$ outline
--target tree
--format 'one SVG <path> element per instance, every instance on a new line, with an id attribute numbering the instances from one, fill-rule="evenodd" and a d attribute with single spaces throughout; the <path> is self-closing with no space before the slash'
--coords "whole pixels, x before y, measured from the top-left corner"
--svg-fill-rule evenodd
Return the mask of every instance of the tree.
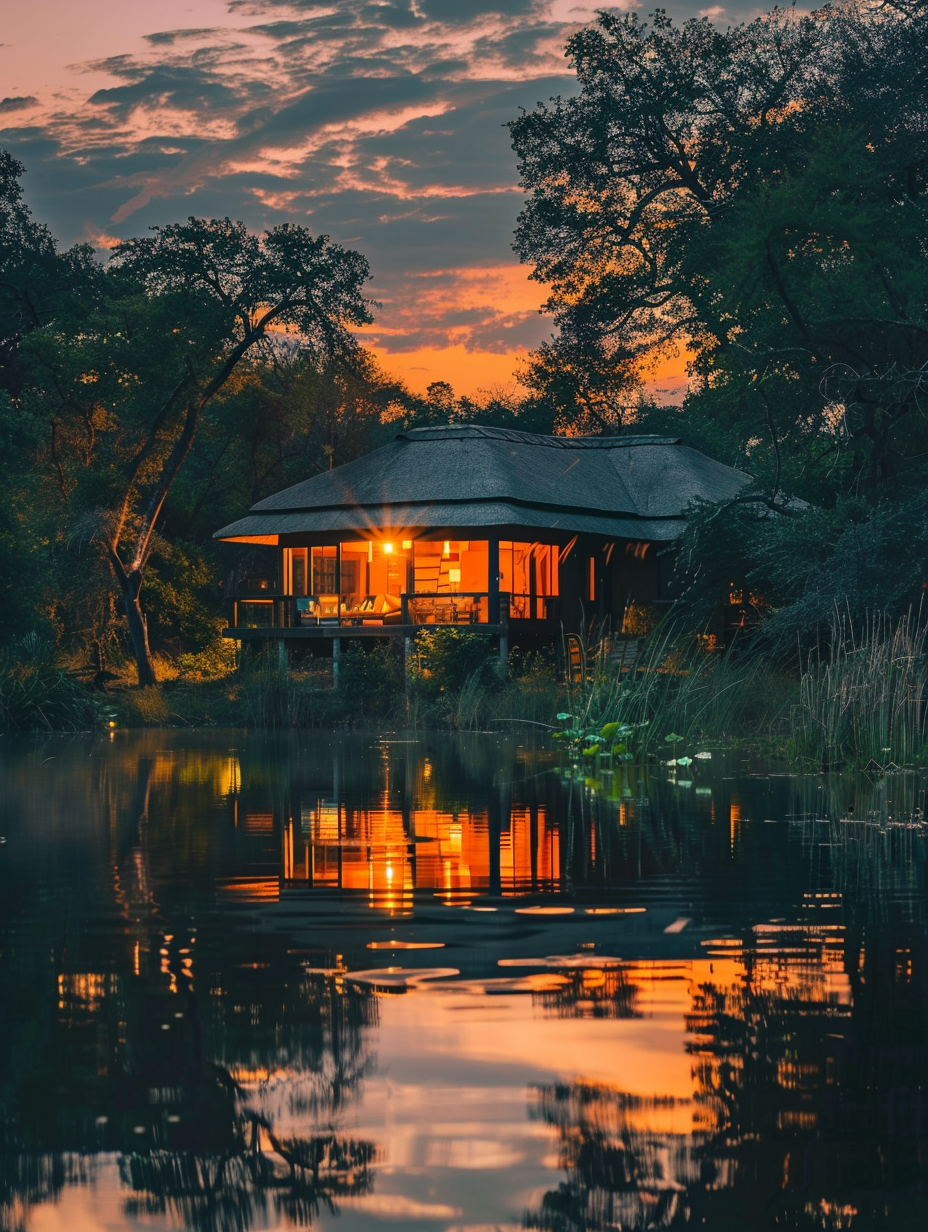
<path id="1" fill-rule="evenodd" d="M 903 441 L 916 418 L 928 355 L 928 263 L 923 245 L 928 138 L 921 118 L 928 109 L 928 17 L 918 9 L 907 15 L 854 3 L 801 16 L 780 10 L 722 33 L 704 19 L 676 25 L 660 11 L 645 25 L 632 15 L 603 14 L 567 44 L 581 92 L 518 118 L 509 125 L 529 199 L 519 221 L 515 248 L 547 284 L 559 335 L 534 357 L 533 383 L 545 389 L 566 385 L 559 402 L 606 428 L 617 422 L 608 409 L 670 351 L 689 348 L 698 397 L 710 400 L 709 418 L 726 416 L 743 454 L 765 442 L 770 484 L 777 489 L 786 451 L 802 452 L 804 464 L 826 449 L 851 455 L 839 471 L 846 483 L 875 493 L 897 474 L 896 458 L 915 451 Z"/>
<path id="2" fill-rule="evenodd" d="M 277 350 L 310 354 L 331 363 L 346 359 L 357 350 L 350 328 L 370 321 L 369 307 L 361 292 L 370 270 L 364 257 L 296 226 L 282 225 L 259 238 L 231 220 L 194 220 L 156 229 L 153 236 L 120 244 L 107 267 L 104 299 L 73 317 L 38 332 L 29 349 L 35 380 L 29 395 L 48 425 L 50 459 L 62 497 L 67 501 L 75 483 L 82 487 L 81 507 L 88 511 L 80 534 L 102 545 L 122 598 L 141 686 L 156 683 L 141 592 L 165 502 L 189 454 L 207 408 L 244 378 L 261 356 Z"/>
<path id="3" fill-rule="evenodd" d="M 12 393 L 18 387 L 20 372 L 16 361 L 19 343 L 28 333 L 49 323 L 67 300 L 77 294 L 92 295 L 101 281 L 91 245 L 78 245 L 61 254 L 49 229 L 34 220 L 23 199 L 20 181 L 26 168 L 5 150 L 0 150 L 0 388 Z"/>

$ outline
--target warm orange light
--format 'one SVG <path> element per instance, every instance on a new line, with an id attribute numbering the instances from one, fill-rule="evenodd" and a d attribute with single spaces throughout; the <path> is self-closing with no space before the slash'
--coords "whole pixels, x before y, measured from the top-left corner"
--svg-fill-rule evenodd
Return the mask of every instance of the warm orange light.
<path id="1" fill-rule="evenodd" d="M 385 554 L 391 554 L 393 551 L 393 544 L 389 542 L 383 544 L 383 549 Z"/>
<path id="2" fill-rule="evenodd" d="M 413 545 L 412 540 L 402 540 L 402 548 L 405 552 L 405 550 L 411 550 Z"/>
<path id="3" fill-rule="evenodd" d="M 450 556 L 450 541 L 444 541 L 443 550 L 443 555 L 446 557 Z"/>

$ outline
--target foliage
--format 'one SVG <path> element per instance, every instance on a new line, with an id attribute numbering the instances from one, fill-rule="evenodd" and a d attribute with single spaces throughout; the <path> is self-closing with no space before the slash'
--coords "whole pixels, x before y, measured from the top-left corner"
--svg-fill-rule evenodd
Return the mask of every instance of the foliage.
<path id="1" fill-rule="evenodd" d="M 235 643 L 228 639 L 223 639 L 217 629 L 216 635 L 199 653 L 180 653 L 175 660 L 178 678 L 190 680 L 202 680 L 223 679 L 235 670 L 237 657 Z"/>
<path id="2" fill-rule="evenodd" d="M 576 763 L 603 750 L 621 755 L 613 760 L 667 758 L 668 750 L 691 761 L 711 743 L 750 742 L 782 746 L 788 730 L 790 706 L 796 702 L 796 682 L 785 676 L 776 658 L 756 649 L 743 652 L 737 644 L 726 652 L 712 651 L 682 623 L 667 619 L 645 639 L 634 663 L 617 669 L 607 653 L 608 642 L 587 647 L 588 678 L 570 687 L 566 709 L 556 717 L 566 726 L 556 735 Z"/>
<path id="3" fill-rule="evenodd" d="M 496 661 L 491 653 L 486 637 L 466 630 L 439 627 L 422 629 L 416 635 L 409 667 L 408 691 L 416 722 L 445 724 L 464 730 L 474 730 L 481 722 L 486 712 L 487 699 L 502 686 Z"/>
<path id="4" fill-rule="evenodd" d="M 351 724 L 362 726 L 376 720 L 390 719 L 399 716 L 404 708 L 403 662 L 401 648 L 392 641 L 376 643 L 372 648 L 352 644 L 342 656 L 339 668 L 338 691 L 344 707 L 344 719 Z"/>
<path id="5" fill-rule="evenodd" d="M 85 730 L 96 726 L 99 717 L 96 704 L 85 688 L 66 671 L 56 665 L 47 644 L 35 635 L 28 635 L 0 655 L 0 732 L 25 731 L 70 731 Z"/>
<path id="6" fill-rule="evenodd" d="M 633 390 L 668 357 L 689 350 L 696 380 L 687 405 L 706 422 L 719 423 L 775 499 L 787 480 L 792 491 L 820 499 L 822 487 L 875 493 L 923 451 L 924 427 L 919 407 L 928 343 L 928 264 L 923 244 L 928 150 L 921 118 L 928 102 L 928 16 L 922 10 L 906 18 L 862 2 L 823 8 L 808 15 L 781 9 L 722 32 L 704 18 L 677 24 L 659 10 L 644 24 L 635 15 L 604 12 L 567 44 L 580 92 L 525 114 L 509 125 L 528 197 L 517 231 L 515 248 L 550 290 L 557 337 L 535 355 L 529 383 L 550 393 L 564 420 L 589 430 L 611 429 L 637 419 Z"/>
<path id="7" fill-rule="evenodd" d="M 90 245 L 78 245 L 62 254 L 47 227 L 35 221 L 24 201 L 20 181 L 25 168 L 5 150 L 0 150 L 0 314 L 0 390 L 15 394 L 21 388 L 23 373 L 18 360 L 18 349 L 23 338 L 53 321 L 75 296 L 93 297 L 100 287 L 100 274 Z"/>
<path id="8" fill-rule="evenodd" d="M 606 722 L 601 727 L 598 722 L 590 723 L 588 714 L 577 717 L 564 711 L 557 714 L 558 721 L 569 725 L 553 733 L 553 739 L 561 741 L 564 749 L 570 759 L 576 763 L 582 758 L 595 758 L 605 754 L 618 761 L 632 760 L 633 755 L 629 747 L 639 725 L 625 724 L 615 721 Z"/>
<path id="9" fill-rule="evenodd" d="M 338 686 L 334 686 L 330 666 L 324 662 L 319 669 L 301 670 L 298 664 L 288 671 L 282 670 L 275 648 L 245 660 L 240 675 L 233 712 L 248 725 L 260 728 L 346 726 L 366 727 L 402 716 L 405 709 L 401 658 L 396 647 L 388 644 L 369 648 L 353 645 L 340 658 Z"/>
<path id="10" fill-rule="evenodd" d="M 742 592 L 748 627 L 755 630 L 767 653 L 784 665 L 793 660 L 799 645 L 813 646 L 831 623 L 837 607 L 855 621 L 864 619 L 867 613 L 881 611 L 895 620 L 921 599 L 928 574 L 928 516 L 921 490 L 914 488 L 873 504 L 858 497 L 841 497 L 832 507 L 795 507 L 788 516 L 773 516 L 761 507 L 746 504 L 704 508 L 693 514 L 681 543 L 675 570 L 682 596 L 676 607 L 676 618 L 697 632 L 712 625 L 716 610 L 727 601 L 731 589 Z"/>

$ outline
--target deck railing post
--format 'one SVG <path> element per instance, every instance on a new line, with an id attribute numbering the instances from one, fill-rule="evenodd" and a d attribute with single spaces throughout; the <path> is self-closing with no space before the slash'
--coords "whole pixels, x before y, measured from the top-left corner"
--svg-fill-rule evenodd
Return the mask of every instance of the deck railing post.
<path id="1" fill-rule="evenodd" d="M 333 687 L 337 689 L 339 686 L 340 670 L 341 652 L 341 637 L 333 637 L 333 644 L 332 668 L 333 676 Z"/>

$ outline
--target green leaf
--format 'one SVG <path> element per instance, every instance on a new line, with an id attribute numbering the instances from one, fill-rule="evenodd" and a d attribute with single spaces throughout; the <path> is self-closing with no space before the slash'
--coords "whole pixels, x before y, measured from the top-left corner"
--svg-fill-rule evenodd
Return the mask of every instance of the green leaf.
<path id="1" fill-rule="evenodd" d="M 665 742 L 677 742 L 685 738 L 677 733 L 672 732 L 665 736 Z"/>
<path id="2" fill-rule="evenodd" d="M 560 712 L 556 715 L 557 721 L 565 721 L 573 718 L 573 716 L 566 712 Z"/>

